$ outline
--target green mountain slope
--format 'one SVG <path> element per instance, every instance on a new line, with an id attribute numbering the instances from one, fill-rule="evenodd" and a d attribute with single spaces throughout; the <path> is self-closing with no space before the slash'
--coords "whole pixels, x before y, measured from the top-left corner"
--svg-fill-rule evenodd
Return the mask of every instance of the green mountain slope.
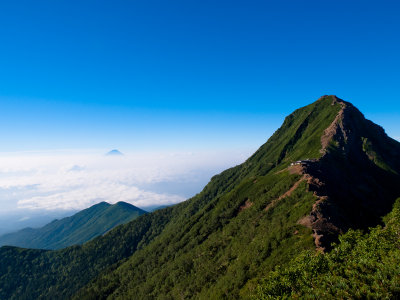
<path id="1" fill-rule="evenodd" d="M 26 228 L 14 233 L 6 234 L 0 237 L 0 245 L 7 245 L 27 248 L 48 249 L 58 249 L 77 244 L 82 244 L 92 239 L 97 236 L 101 235 L 118 225 L 126 223 L 145 213 L 146 212 L 128 203 L 122 202 L 111 205 L 105 202 L 102 202 L 77 213 L 70 217 L 67 217 L 60 220 L 56 220 L 40 228 L 35 229 L 31 228 Z"/>
<path id="2" fill-rule="evenodd" d="M 269 272 L 274 265 L 284 263 L 301 249 L 308 248 L 312 250 L 311 229 L 317 248 L 328 247 L 330 242 L 342 232 L 350 228 L 364 228 L 378 224 L 380 217 L 389 211 L 394 200 L 400 193 L 395 187 L 400 181 L 399 144 L 387 137 L 381 128 L 364 119 L 361 113 L 350 104 L 331 96 L 322 98 L 311 105 L 296 111 L 286 119 L 282 127 L 245 163 L 214 178 L 215 187 L 229 185 L 225 193 L 217 194 L 205 203 L 188 219 L 173 218 L 160 237 L 147 247 L 139 251 L 115 271 L 104 274 L 78 294 L 78 298 L 108 296 L 112 299 L 120 297 L 157 298 L 186 298 L 215 299 L 234 298 L 251 293 L 253 280 Z M 379 150 L 387 167 L 383 167 L 370 158 L 361 145 L 363 139 L 368 138 L 375 147 L 387 147 Z M 288 167 L 291 162 L 308 158 L 304 165 Z"/>
<path id="3" fill-rule="evenodd" d="M 55 251 L 40 252 L 6 247 L 0 248 L 0 298 L 34 298 L 119 299 L 236 299 L 254 294 L 260 278 L 264 278 L 277 265 L 285 265 L 302 250 L 328 249 L 331 241 L 350 228 L 364 228 L 378 224 L 400 193 L 396 187 L 400 182 L 400 144 L 388 137 L 380 127 L 365 119 L 352 105 L 333 96 L 325 96 L 310 105 L 297 110 L 286 118 L 281 128 L 252 156 L 244 163 L 214 176 L 201 193 L 180 204 L 145 215 L 81 246 Z M 296 160 L 305 160 L 298 164 L 290 166 Z"/>

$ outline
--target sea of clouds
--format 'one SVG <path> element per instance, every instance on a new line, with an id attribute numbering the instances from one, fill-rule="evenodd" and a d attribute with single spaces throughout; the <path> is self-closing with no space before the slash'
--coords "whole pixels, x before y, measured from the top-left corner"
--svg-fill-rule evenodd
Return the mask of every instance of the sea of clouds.
<path id="1" fill-rule="evenodd" d="M 242 162 L 247 158 L 251 151 L 227 151 L 152 153 L 126 153 L 122 156 L 105 156 L 104 152 L 94 151 L 67 151 L 11 153 L 0 154 L 0 215 L 14 210 L 80 210 L 102 201 L 113 203 L 124 201 L 139 207 L 159 206 L 173 204 L 183 201 L 201 190 L 213 175 Z"/>

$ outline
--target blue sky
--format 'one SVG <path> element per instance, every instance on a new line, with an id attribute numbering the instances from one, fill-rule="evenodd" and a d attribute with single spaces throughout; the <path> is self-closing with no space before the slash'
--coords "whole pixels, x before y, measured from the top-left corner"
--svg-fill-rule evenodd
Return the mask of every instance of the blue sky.
<path id="1" fill-rule="evenodd" d="M 249 148 L 254 149 L 263 143 L 280 125 L 285 115 L 325 94 L 334 94 L 354 104 L 369 118 L 383 126 L 391 136 L 400 139 L 400 97 L 398 92 L 400 75 L 400 4 L 396 1 L 155 1 L 16 1 L 0 1 L 0 120 L 1 152 L 75 148 L 135 150 Z"/>

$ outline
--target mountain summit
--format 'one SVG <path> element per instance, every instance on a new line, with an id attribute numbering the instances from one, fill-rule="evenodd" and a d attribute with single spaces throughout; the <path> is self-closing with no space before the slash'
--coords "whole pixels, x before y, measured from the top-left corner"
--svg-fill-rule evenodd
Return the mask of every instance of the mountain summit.
<path id="1" fill-rule="evenodd" d="M 253 293 L 258 280 L 266 276 L 277 265 L 285 265 L 302 250 L 329 250 L 332 241 L 336 241 L 339 234 L 353 228 L 363 229 L 380 224 L 382 216 L 389 212 L 393 203 L 400 195 L 400 143 L 387 136 L 382 128 L 368 120 L 350 103 L 331 95 L 322 97 L 310 105 L 301 108 L 286 117 L 281 127 L 246 161 L 213 177 L 201 192 L 182 203 L 144 215 L 129 223 L 118 227 L 106 234 L 77 248 L 43 252 L 7 247 L 0 248 L 0 286 L 5 286 L 0 292 L 0 298 L 52 298 L 99 299 L 112 298 L 135 299 L 194 299 L 248 299 Z"/>

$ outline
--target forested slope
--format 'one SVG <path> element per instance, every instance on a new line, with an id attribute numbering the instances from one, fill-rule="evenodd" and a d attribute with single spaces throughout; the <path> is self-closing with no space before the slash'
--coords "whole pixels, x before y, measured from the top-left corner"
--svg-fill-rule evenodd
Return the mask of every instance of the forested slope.
<path id="1" fill-rule="evenodd" d="M 253 299 L 301 298 L 324 299 L 398 299 L 400 294 L 400 199 L 399 197 L 393 209 L 385 218 L 385 225 L 372 228 L 367 234 L 361 231 L 350 230 L 339 238 L 339 243 L 327 254 L 305 251 L 289 263 L 277 268 L 262 280 Z"/>

